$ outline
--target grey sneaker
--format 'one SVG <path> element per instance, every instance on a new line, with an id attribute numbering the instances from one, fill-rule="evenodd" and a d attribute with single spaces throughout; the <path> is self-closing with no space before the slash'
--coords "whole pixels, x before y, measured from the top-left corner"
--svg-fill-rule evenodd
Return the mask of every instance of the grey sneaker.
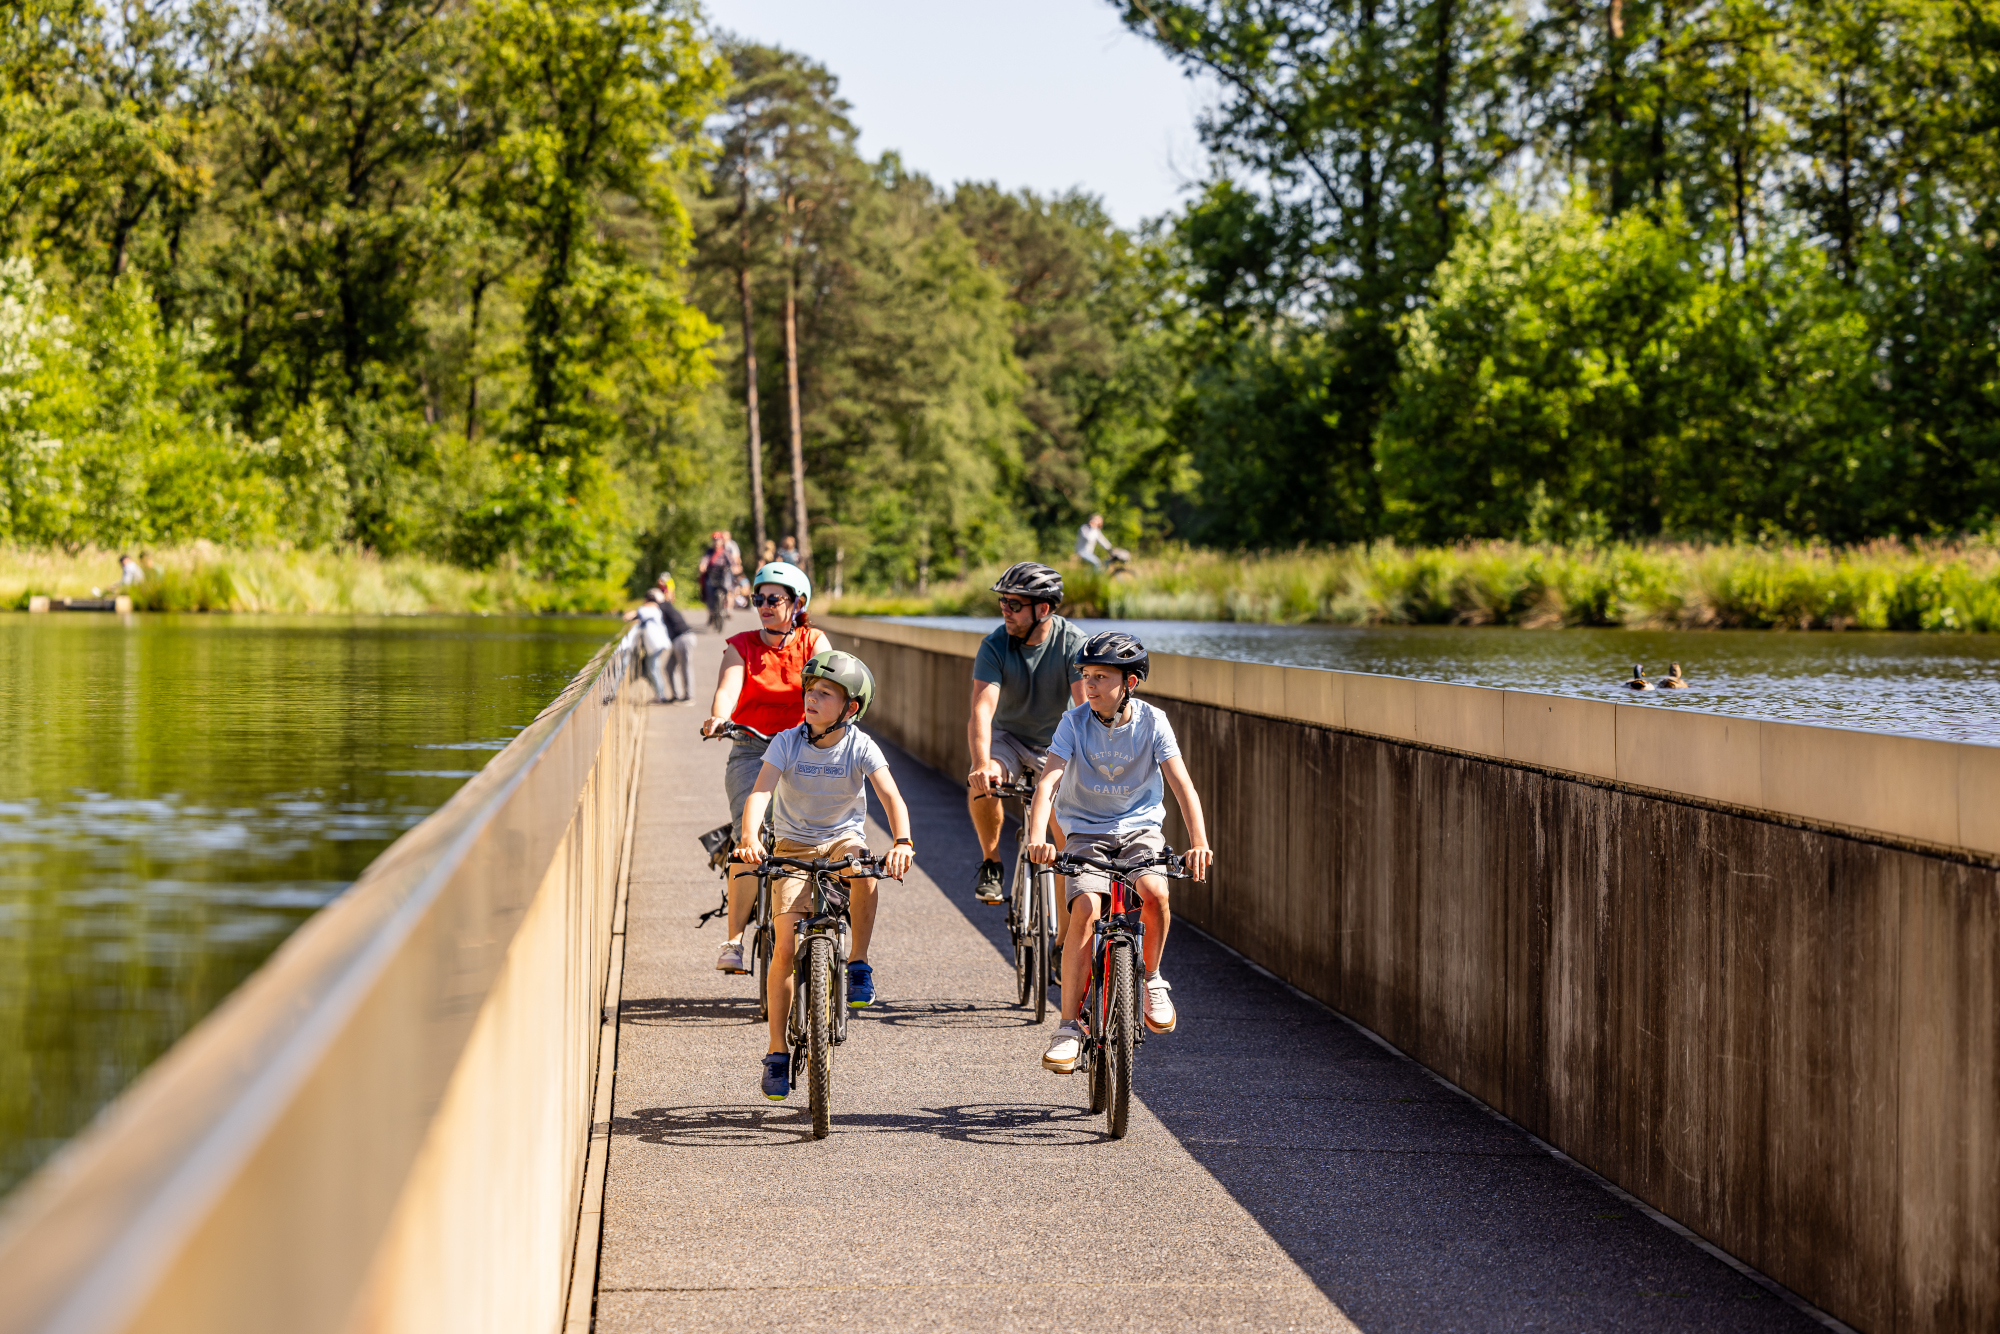
<path id="1" fill-rule="evenodd" d="M 1004 901 L 1002 884 L 1003 868 L 997 860 L 983 860 L 979 868 L 975 884 L 975 898 L 982 903 L 997 905 Z"/>
<path id="2" fill-rule="evenodd" d="M 745 967 L 743 947 L 740 942 L 724 942 L 719 951 L 715 966 L 718 971 L 734 974 L 746 974 L 749 970 Z"/>
<path id="3" fill-rule="evenodd" d="M 1052 1041 L 1042 1059 L 1044 1068 L 1057 1073 L 1073 1073 L 1080 1061 L 1082 1036 L 1081 1028 L 1075 1021 L 1062 1023 L 1055 1032 Z"/>

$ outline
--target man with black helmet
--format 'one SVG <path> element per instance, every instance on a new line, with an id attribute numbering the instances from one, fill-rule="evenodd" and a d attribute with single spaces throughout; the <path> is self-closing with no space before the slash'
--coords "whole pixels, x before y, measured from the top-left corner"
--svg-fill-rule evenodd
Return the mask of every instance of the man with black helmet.
<path id="1" fill-rule="evenodd" d="M 1003 869 L 997 855 L 1004 814 L 1001 801 L 990 799 L 991 784 L 1016 779 L 1032 780 L 1040 773 L 1054 729 L 1066 711 L 1083 700 L 1079 671 L 1073 660 L 1088 636 L 1056 611 L 1063 598 L 1063 579 L 1059 571 L 1037 562 L 1019 562 L 1005 571 L 991 588 L 998 595 L 1003 624 L 983 639 L 974 663 L 968 736 L 971 767 L 968 777 L 968 805 L 983 855 L 973 891 L 981 903 L 1003 903 Z"/>

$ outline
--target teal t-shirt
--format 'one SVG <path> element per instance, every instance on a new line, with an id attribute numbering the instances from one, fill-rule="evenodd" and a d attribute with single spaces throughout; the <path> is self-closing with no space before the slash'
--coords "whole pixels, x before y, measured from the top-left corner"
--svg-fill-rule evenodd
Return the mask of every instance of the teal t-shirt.
<path id="1" fill-rule="evenodd" d="M 1037 747 L 1047 747 L 1063 714 L 1072 706 L 1070 684 L 1082 679 L 1073 659 L 1089 637 L 1083 630 L 1059 615 L 1048 617 L 1049 633 L 1040 645 L 1028 645 L 1009 636 L 1004 624 L 986 636 L 979 647 L 973 670 L 973 679 L 999 685 L 1000 691 L 993 726 Z"/>

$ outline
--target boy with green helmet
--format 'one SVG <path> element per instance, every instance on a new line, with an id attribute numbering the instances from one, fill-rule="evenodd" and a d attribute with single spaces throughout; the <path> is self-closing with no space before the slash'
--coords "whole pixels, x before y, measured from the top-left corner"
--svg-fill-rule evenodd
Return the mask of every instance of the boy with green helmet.
<path id="1" fill-rule="evenodd" d="M 815 653 L 804 668 L 804 722 L 772 737 L 756 782 L 745 802 L 736 861 L 756 866 L 766 855 L 754 831 L 761 829 L 766 803 L 771 804 L 776 856 L 806 859 L 836 859 L 865 852 L 866 786 L 872 783 L 885 811 L 894 844 L 886 860 L 889 873 L 900 880 L 914 858 L 907 809 L 878 745 L 855 725 L 871 705 L 876 690 L 871 672 L 858 657 L 836 650 Z M 771 910 L 776 931 L 768 984 L 769 1041 L 762 1079 L 763 1093 L 774 1101 L 788 1096 L 791 1072 L 786 1030 L 792 1000 L 795 927 L 811 904 L 811 885 L 802 873 L 771 878 Z M 849 1005 L 858 1008 L 874 1000 L 872 967 L 866 960 L 877 905 L 874 880 L 851 880 L 852 957 L 848 965 Z"/>

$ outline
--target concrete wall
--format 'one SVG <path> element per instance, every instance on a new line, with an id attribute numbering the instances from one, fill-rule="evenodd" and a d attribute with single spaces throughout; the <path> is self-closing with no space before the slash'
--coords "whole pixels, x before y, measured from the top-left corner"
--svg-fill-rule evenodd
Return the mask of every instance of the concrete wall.
<path id="1" fill-rule="evenodd" d="M 1618 1184 L 1857 1327 L 1880 1331 L 2000 1329 L 2000 749 L 1502 691 L 1159 655 L 1150 696 L 1171 714 L 1209 817 L 1219 868 L 1208 886 L 1177 885 L 1177 913 L 1358 1021 Z M 948 775 L 962 774 L 972 634 L 839 620 L 835 640 L 871 663 L 881 685 L 869 726 Z"/>
<path id="2" fill-rule="evenodd" d="M 12 1197 L 0 1224 L 0 1331 L 178 1331 L 310 1334 L 347 1330 L 552 1331 L 561 1324 L 578 1213 L 617 873 L 645 698 L 627 652 L 606 650 L 454 799 L 390 847 L 349 891 L 308 922 L 226 1002 L 154 1066 L 92 1128 Z"/>

